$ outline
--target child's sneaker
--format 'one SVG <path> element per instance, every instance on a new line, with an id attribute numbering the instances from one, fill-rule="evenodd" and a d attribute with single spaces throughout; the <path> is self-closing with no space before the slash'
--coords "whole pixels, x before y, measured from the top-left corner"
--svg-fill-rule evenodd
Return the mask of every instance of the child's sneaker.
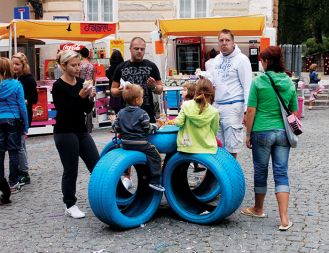
<path id="1" fill-rule="evenodd" d="M 150 183 L 149 186 L 150 187 L 158 191 L 164 192 L 165 190 L 165 189 L 162 185 L 158 184 Z"/>
<path id="2" fill-rule="evenodd" d="M 132 184 L 132 180 L 126 177 L 123 177 L 122 182 L 122 183 L 127 190 L 128 190 L 133 187 Z"/>
<path id="3" fill-rule="evenodd" d="M 19 179 L 20 186 L 23 186 L 27 184 L 30 184 L 31 181 L 30 176 L 21 176 Z"/>
<path id="4" fill-rule="evenodd" d="M 21 191 L 21 187 L 18 181 L 17 183 L 11 186 L 10 185 L 10 190 L 12 194 L 13 194 L 17 193 Z"/>

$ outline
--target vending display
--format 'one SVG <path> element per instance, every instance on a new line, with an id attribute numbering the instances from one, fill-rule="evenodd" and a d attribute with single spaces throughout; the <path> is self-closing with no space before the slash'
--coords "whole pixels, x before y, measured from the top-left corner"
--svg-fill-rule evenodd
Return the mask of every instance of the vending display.
<path id="1" fill-rule="evenodd" d="M 259 48 L 257 40 L 250 40 L 249 43 L 249 58 L 251 65 L 253 73 L 259 71 Z"/>
<path id="2" fill-rule="evenodd" d="M 176 65 L 178 73 L 186 74 L 190 75 L 195 73 L 196 69 L 200 68 L 204 71 L 205 57 L 205 42 L 203 38 L 197 37 L 186 37 L 182 38 L 178 38 L 175 40 L 176 50 Z"/>

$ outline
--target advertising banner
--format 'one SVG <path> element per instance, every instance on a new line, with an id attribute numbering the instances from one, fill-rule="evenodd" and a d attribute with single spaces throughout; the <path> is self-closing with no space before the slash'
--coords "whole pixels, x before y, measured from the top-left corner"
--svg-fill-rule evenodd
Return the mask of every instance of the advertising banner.
<path id="1" fill-rule="evenodd" d="M 48 107 L 47 92 L 47 88 L 39 87 L 37 88 L 38 96 L 38 103 L 32 106 L 32 110 L 33 114 L 32 119 L 33 122 L 42 121 L 48 121 Z"/>
<path id="2" fill-rule="evenodd" d="M 117 39 L 115 40 L 111 40 L 110 43 L 110 55 L 112 54 L 113 50 L 119 50 L 124 58 L 124 40 L 122 39 Z"/>
<path id="3" fill-rule="evenodd" d="M 68 50 L 79 51 L 83 48 L 85 47 L 85 46 L 73 43 L 67 43 L 65 44 L 60 44 L 60 50 Z"/>
<path id="4" fill-rule="evenodd" d="M 111 35 L 109 34 L 114 34 L 116 30 L 116 24 L 100 23 L 81 23 L 80 26 L 80 33 L 83 34 L 106 34 Z"/>

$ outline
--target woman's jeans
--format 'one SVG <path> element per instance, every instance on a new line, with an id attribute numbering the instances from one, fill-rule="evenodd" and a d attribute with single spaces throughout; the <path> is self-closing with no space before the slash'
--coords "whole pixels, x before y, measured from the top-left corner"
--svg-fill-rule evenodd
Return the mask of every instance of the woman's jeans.
<path id="1" fill-rule="evenodd" d="M 63 201 L 66 205 L 67 209 L 76 204 L 77 199 L 76 196 L 76 183 L 78 175 L 78 171 L 79 157 L 81 157 L 90 173 L 91 173 L 99 159 L 99 154 L 96 146 L 92 138 L 89 133 L 54 133 L 54 139 L 56 147 L 59 153 L 60 158 L 64 168 L 62 180 L 62 185 Z"/>
<path id="2" fill-rule="evenodd" d="M 0 119 L 0 177 L 4 177 L 5 171 L 4 164 L 5 156 L 5 152 L 8 151 L 9 155 L 9 182 L 10 186 L 15 185 L 18 181 L 18 152 L 20 148 L 21 140 L 21 130 L 17 120 L 13 119 Z"/>
<path id="3" fill-rule="evenodd" d="M 267 186 L 268 168 L 270 155 L 272 159 L 273 175 L 275 183 L 275 193 L 282 192 L 289 192 L 288 165 L 290 146 L 285 130 L 281 130 L 259 131 L 251 133 L 251 137 L 252 151 L 254 167 L 254 190 L 256 194 L 265 194 L 267 191 Z"/>
<path id="4" fill-rule="evenodd" d="M 18 153 L 19 159 L 19 176 L 29 176 L 29 166 L 27 158 L 27 152 L 26 147 L 25 138 L 26 137 L 22 136 L 21 141 L 21 147 Z"/>

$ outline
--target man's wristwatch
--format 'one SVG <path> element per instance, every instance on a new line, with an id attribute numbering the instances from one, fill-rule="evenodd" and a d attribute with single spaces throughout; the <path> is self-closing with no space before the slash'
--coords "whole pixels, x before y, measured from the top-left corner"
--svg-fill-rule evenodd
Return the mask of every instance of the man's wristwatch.
<path id="1" fill-rule="evenodd" d="M 156 84 L 151 90 L 153 91 L 151 92 L 155 92 L 156 90 L 156 86 L 157 88 Z"/>

